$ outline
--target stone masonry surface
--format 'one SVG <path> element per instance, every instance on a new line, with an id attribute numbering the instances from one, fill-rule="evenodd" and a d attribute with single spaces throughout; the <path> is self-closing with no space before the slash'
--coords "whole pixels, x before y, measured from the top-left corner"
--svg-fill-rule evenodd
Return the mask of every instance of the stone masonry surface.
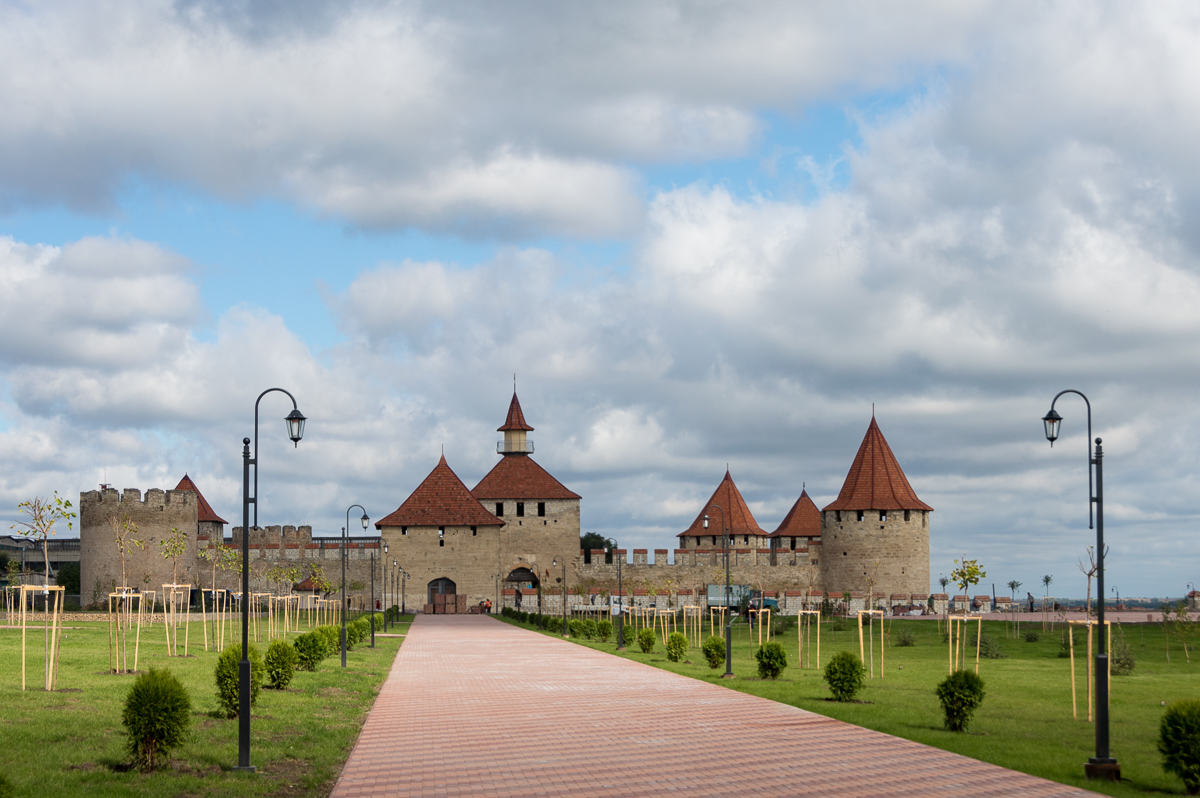
<path id="1" fill-rule="evenodd" d="M 337 798 L 380 796 L 635 796 L 674 794 L 690 796 L 954 796 L 1089 796 L 1093 793 L 1047 781 L 616 657 L 480 616 L 418 616 L 332 793 Z M 747 749 L 740 741 L 756 740 L 752 757 Z"/>

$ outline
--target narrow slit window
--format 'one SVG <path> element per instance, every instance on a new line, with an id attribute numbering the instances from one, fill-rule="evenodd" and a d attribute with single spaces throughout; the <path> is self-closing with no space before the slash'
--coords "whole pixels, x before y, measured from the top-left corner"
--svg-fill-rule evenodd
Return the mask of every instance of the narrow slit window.
<path id="1" fill-rule="evenodd" d="M 858 511 L 857 512 L 857 521 L 861 521 L 860 522 L 864 520 L 864 511 L 860 510 Z"/>
<path id="2" fill-rule="evenodd" d="M 477 536 L 477 527 L 473 525 L 469 528 L 471 529 L 472 536 Z"/>
<path id="3" fill-rule="evenodd" d="M 545 517 L 546 513 L 546 506 L 545 502 L 537 502 L 537 513 L 538 517 Z"/>
<path id="4" fill-rule="evenodd" d="M 524 517 L 525 513 L 525 506 L 523 502 L 516 502 L 516 517 Z"/>
<path id="5" fill-rule="evenodd" d="M 879 520 L 882 524 L 882 522 L 886 522 L 887 518 L 887 511 L 879 511 Z"/>
<path id="6" fill-rule="evenodd" d="M 402 525 L 401 530 L 402 535 L 406 536 L 407 534 L 407 526 L 403 526 Z"/>
<path id="7" fill-rule="evenodd" d="M 496 509 L 494 514 L 498 517 L 503 517 L 504 513 L 504 506 L 502 502 L 496 502 L 495 505 Z"/>
<path id="8" fill-rule="evenodd" d="M 903 517 L 905 522 L 909 522 L 910 520 L 910 510 L 904 510 Z"/>

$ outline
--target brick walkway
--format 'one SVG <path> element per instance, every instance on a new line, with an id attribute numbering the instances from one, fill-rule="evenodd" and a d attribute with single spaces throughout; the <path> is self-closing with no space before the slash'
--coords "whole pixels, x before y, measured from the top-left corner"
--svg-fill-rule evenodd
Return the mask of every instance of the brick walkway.
<path id="1" fill-rule="evenodd" d="M 368 796 L 641 796 L 675 793 L 681 796 L 949 796 L 1092 796 L 1086 792 L 608 655 L 480 616 L 418 616 L 332 794 L 337 798 Z M 752 758 L 738 741 L 757 740 Z"/>

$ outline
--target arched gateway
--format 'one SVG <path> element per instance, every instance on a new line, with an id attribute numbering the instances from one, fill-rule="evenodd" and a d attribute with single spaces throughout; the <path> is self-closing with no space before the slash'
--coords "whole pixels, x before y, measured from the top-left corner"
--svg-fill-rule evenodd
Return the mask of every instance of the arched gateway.
<path id="1" fill-rule="evenodd" d="M 505 583 L 515 588 L 515 602 L 518 608 L 531 609 L 540 604 L 540 580 L 535 572 L 523 566 L 512 570 L 505 579 Z M 533 597 L 533 604 L 527 606 L 522 600 L 526 597 Z"/>
<path id="2" fill-rule="evenodd" d="M 448 578 L 441 577 L 428 582 L 428 599 L 427 603 L 431 604 L 442 603 L 446 601 L 444 598 L 441 603 L 434 597 L 438 595 L 453 596 L 456 594 L 456 583 Z"/>

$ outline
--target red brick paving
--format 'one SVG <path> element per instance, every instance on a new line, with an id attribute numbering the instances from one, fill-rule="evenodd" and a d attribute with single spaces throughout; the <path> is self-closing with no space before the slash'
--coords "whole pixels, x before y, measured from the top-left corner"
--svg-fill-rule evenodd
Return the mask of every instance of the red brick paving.
<path id="1" fill-rule="evenodd" d="M 1018 796 L 1089 796 L 1094 794 L 671 673 L 505 624 L 484 616 L 419 616 L 413 625 L 332 794 L 337 798 L 378 796 L 641 796 L 674 793 L 691 798 L 710 796 Z M 752 755 L 747 740 L 757 741 Z"/>

